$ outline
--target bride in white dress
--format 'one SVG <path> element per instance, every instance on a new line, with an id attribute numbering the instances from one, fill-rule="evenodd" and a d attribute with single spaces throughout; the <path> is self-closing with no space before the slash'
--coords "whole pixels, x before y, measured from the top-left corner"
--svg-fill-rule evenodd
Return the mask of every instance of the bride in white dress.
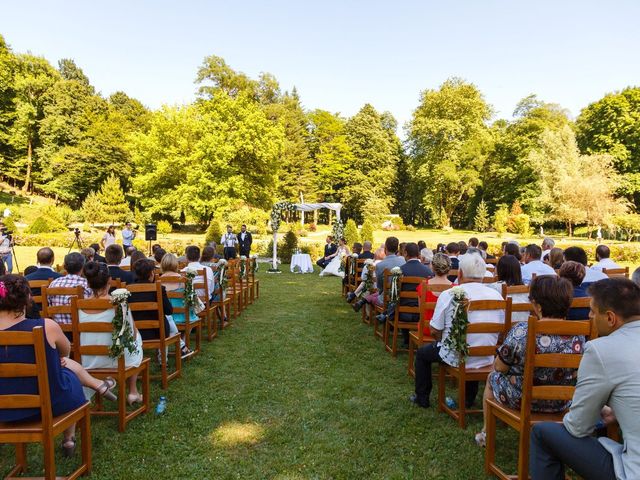
<path id="1" fill-rule="evenodd" d="M 344 239 L 340 239 L 338 248 L 331 261 L 320 274 L 320 276 L 337 276 L 344 279 L 345 272 L 340 270 L 343 257 L 349 254 L 349 250 Z"/>

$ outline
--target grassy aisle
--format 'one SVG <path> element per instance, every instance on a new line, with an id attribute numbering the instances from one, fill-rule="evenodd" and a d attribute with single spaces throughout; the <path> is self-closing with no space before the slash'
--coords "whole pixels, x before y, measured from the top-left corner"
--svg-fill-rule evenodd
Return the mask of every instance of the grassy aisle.
<path id="1" fill-rule="evenodd" d="M 434 410 L 417 409 L 406 400 L 414 385 L 406 373 L 406 355 L 393 359 L 339 296 L 339 279 L 285 273 L 276 277 L 260 273 L 261 296 L 224 335 L 205 346 L 205 353 L 186 365 L 183 379 L 173 382 L 167 392 L 169 410 L 161 417 L 150 414 L 131 423 L 125 434 L 117 434 L 115 419 L 93 418 L 93 478 L 151 479 L 172 478 L 259 479 L 398 478 L 483 479 L 483 452 L 473 444 L 473 433 L 479 428 L 479 419 L 474 419 L 466 431 L 459 430 L 452 420 Z M 0 446 L 0 473 L 6 472 L 12 448 Z M 30 447 L 34 467 L 39 466 L 40 453 L 36 447 Z M 154 404 L 161 392 L 156 384 L 151 384 Z"/>

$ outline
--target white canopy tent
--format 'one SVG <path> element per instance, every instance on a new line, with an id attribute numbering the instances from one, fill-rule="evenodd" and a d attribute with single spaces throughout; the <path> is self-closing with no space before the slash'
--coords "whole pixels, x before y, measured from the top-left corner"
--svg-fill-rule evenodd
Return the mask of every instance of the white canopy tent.
<path id="1" fill-rule="evenodd" d="M 324 208 L 326 208 L 335 211 L 337 220 L 340 220 L 340 215 L 342 204 L 340 203 L 299 203 L 297 204 L 293 204 L 296 210 L 303 212 L 301 216 L 301 225 L 304 225 L 304 212 L 309 212 Z M 273 251 L 272 266 L 273 271 L 277 271 L 277 237 L 278 233 L 276 227 L 273 232 Z"/>

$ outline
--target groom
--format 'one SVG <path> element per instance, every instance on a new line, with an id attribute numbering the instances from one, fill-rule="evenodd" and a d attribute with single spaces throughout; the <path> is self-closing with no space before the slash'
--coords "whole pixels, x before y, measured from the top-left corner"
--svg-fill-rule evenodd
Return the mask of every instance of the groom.
<path id="1" fill-rule="evenodd" d="M 317 260 L 316 264 L 323 269 L 329 264 L 332 259 L 332 255 L 336 253 L 337 247 L 333 242 L 333 236 L 327 236 L 326 240 L 326 244 L 324 248 L 324 256 Z"/>

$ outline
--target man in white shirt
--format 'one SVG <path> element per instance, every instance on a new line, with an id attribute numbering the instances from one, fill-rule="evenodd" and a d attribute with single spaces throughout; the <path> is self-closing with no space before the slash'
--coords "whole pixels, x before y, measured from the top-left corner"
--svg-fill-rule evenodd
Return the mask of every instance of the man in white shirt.
<path id="1" fill-rule="evenodd" d="M 556 274 L 553 268 L 541 261 L 542 250 L 538 245 L 530 244 L 525 247 L 523 259 L 524 264 L 521 268 L 523 284 L 529 285 L 535 273 L 536 276 L 545 275 L 554 275 Z"/>
<path id="2" fill-rule="evenodd" d="M 221 238 L 220 242 L 223 247 L 223 251 L 225 260 L 234 259 L 237 257 L 236 251 L 236 247 L 238 244 L 238 240 L 236 234 L 234 234 L 231 225 L 227 225 L 227 232 Z"/>
<path id="3" fill-rule="evenodd" d="M 580 247 L 575 246 L 567 248 L 564 252 L 564 261 L 575 261 L 585 266 L 586 274 L 582 282 L 581 286 L 587 288 L 591 283 L 608 278 L 608 276 L 601 271 L 589 268 L 587 255 L 585 250 Z"/>
<path id="4" fill-rule="evenodd" d="M 210 267 L 203 265 L 199 262 L 200 256 L 200 248 L 196 246 L 188 246 L 185 250 L 185 254 L 188 262 L 188 266 L 182 269 L 182 273 L 188 269 L 202 270 L 206 271 L 208 293 L 210 298 L 214 293 L 214 284 L 215 282 L 213 272 Z M 204 281 L 202 275 L 196 275 L 194 279 L 194 283 L 201 283 Z M 197 289 L 197 294 L 202 296 L 206 295 L 203 289 Z"/>
<path id="5" fill-rule="evenodd" d="M 610 250 L 608 246 L 604 245 L 598 245 L 595 252 L 597 262 L 589 268 L 599 271 L 603 272 L 603 269 L 617 269 L 622 267 L 610 259 Z"/>
<path id="6" fill-rule="evenodd" d="M 587 342 L 577 375 L 577 381 L 569 413 L 564 416 L 562 423 L 541 422 L 533 426 L 531 434 L 530 463 L 530 473 L 533 480 L 563 480 L 566 464 L 582 478 L 603 480 L 640 479 L 640 368 L 640 348 L 640 287 L 625 278 L 613 278 L 600 281 L 590 287 L 591 301 L 591 317 L 598 331 L 598 338 Z M 603 426 L 617 421 L 624 436 L 624 444 L 620 444 L 606 437 L 597 438 L 592 435 L 597 425 Z"/>
<path id="7" fill-rule="evenodd" d="M 457 353 L 449 349 L 445 342 L 449 334 L 456 306 L 453 300 L 453 293 L 451 289 L 442 292 L 438 298 L 430 326 L 434 337 L 437 341 L 424 346 L 417 350 L 415 365 L 415 394 L 411 396 L 411 401 L 424 408 L 429 408 L 429 398 L 432 388 L 431 363 L 445 363 L 452 366 L 456 366 L 460 363 Z M 486 268 L 483 260 L 480 255 L 471 253 L 459 257 L 459 270 L 460 286 L 470 301 L 481 300 L 503 300 L 502 296 L 495 290 L 482 283 Z M 470 323 L 482 323 L 486 322 L 505 323 L 504 310 L 486 311 L 469 312 L 468 319 Z M 470 334 L 467 339 L 468 344 L 472 346 L 493 345 L 497 342 L 498 334 L 488 334 Z M 479 368 L 493 364 L 495 358 L 491 355 L 484 357 L 469 357 L 466 362 L 467 368 Z M 466 405 L 472 406 L 478 391 L 478 382 L 467 382 L 466 389 Z"/>
<path id="8" fill-rule="evenodd" d="M 541 256 L 541 260 L 544 261 L 547 256 L 548 256 L 550 252 L 554 247 L 555 245 L 555 241 L 551 238 L 548 237 L 544 238 L 541 246 L 542 252 Z"/>

